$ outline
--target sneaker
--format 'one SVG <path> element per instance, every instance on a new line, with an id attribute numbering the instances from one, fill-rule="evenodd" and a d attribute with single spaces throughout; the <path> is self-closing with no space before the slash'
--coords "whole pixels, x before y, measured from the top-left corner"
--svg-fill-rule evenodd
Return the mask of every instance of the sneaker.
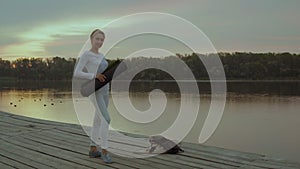
<path id="1" fill-rule="evenodd" d="M 102 157 L 102 160 L 106 163 L 112 163 L 112 159 L 111 158 L 108 154 L 107 152 L 106 154 L 102 154 L 101 159 Z"/>
<path id="2" fill-rule="evenodd" d="M 94 152 L 90 151 L 89 152 L 89 156 L 90 158 L 94 158 L 101 157 L 101 152 L 98 150 Z"/>

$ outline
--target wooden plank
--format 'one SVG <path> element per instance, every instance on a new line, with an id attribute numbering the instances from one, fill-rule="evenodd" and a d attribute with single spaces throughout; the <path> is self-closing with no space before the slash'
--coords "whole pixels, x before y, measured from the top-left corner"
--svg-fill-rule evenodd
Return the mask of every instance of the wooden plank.
<path id="1" fill-rule="evenodd" d="M 57 130 L 62 131 L 68 133 L 77 135 L 86 136 L 86 134 L 82 128 L 78 128 L 78 126 L 75 128 L 67 126 L 58 126 L 54 128 Z"/>
<path id="2" fill-rule="evenodd" d="M 28 166 L 28 165 L 18 161 L 14 159 L 12 159 L 9 157 L 8 157 L 1 155 L 1 152 L 0 155 L 1 163 L 6 164 L 4 165 L 12 166 L 14 168 L 28 169 L 32 169 L 32 167 Z"/>
<path id="3" fill-rule="evenodd" d="M 111 142 L 118 143 L 122 144 L 136 147 L 145 148 L 149 147 L 150 144 L 148 143 L 147 145 L 147 138 L 143 138 L 144 141 L 131 140 L 125 139 L 127 138 L 122 138 L 116 135 L 112 132 L 110 130 L 109 135 L 109 141 Z M 71 131 L 67 130 L 67 128 L 62 129 L 58 128 L 55 128 L 62 132 L 66 132 L 65 133 L 77 135 L 85 137 L 85 138 L 88 137 L 84 132 L 84 134 L 79 131 L 78 131 L 75 129 L 71 129 Z M 142 139 L 141 137 L 140 139 Z"/>
<path id="4" fill-rule="evenodd" d="M 18 144 L 14 143 L 17 141 L 12 141 L 9 143 L 6 144 L 10 144 L 12 145 L 8 146 L 11 150 L 15 151 L 19 154 L 18 158 L 30 158 L 39 162 L 47 164 L 52 167 L 57 168 L 71 168 L 75 166 L 72 166 L 68 165 L 70 164 L 62 160 L 48 155 L 47 154 L 32 150 L 33 149 L 29 149 L 26 147 L 26 143 L 23 144 L 18 142 Z"/>
<path id="5" fill-rule="evenodd" d="M 4 123 L 14 125 L 20 127 L 25 127 L 39 129 L 54 128 L 54 126 L 43 124 L 35 124 L 31 122 L 24 121 L 19 119 L 15 119 L 10 117 L 5 117 L 0 119 L 0 123 Z"/>
<path id="6" fill-rule="evenodd" d="M 49 130 L 44 132 L 45 133 L 47 133 L 49 137 L 57 136 L 60 138 L 62 138 L 67 141 L 71 142 L 75 140 L 78 142 L 74 142 L 72 143 L 76 144 L 84 142 L 86 146 L 87 139 L 89 145 L 90 140 L 88 136 L 84 135 L 86 136 L 81 135 L 73 134 L 73 132 L 67 132 L 59 130 L 58 131 L 54 130 Z M 146 145 L 145 142 L 142 146 L 142 143 L 139 143 L 135 144 L 135 142 L 124 141 L 124 140 L 114 137 L 110 137 L 110 139 L 109 140 L 111 145 L 115 145 L 122 144 L 122 147 L 126 147 L 128 149 L 146 149 L 151 144 Z M 42 133 L 41 133 L 42 135 L 44 134 Z"/>
<path id="7" fill-rule="evenodd" d="M 153 156 L 152 158 L 164 160 L 169 162 L 173 162 L 175 166 L 186 166 L 194 168 L 203 168 L 199 166 L 207 166 L 207 165 L 199 163 L 189 162 L 191 161 L 185 161 L 180 158 L 176 155 L 175 154 L 172 158 L 172 155 L 169 155 L 165 154 L 163 155 Z"/>
<path id="8" fill-rule="evenodd" d="M 1 111 L 0 110 L 0 114 L 1 118 L 4 117 L 14 116 L 14 114 L 9 113 Z"/>
<path id="9" fill-rule="evenodd" d="M 80 154 L 76 152 L 72 151 L 67 151 L 67 149 L 62 149 L 56 146 L 51 146 L 50 142 L 46 142 L 45 140 L 41 140 L 34 137 L 33 138 L 29 136 L 22 136 L 27 144 L 31 144 L 38 147 L 39 148 L 34 150 L 38 151 L 42 151 L 52 156 L 54 156 L 73 163 L 79 165 L 81 165 L 82 168 L 90 167 L 94 167 L 95 164 L 91 164 L 89 161 L 90 158 L 85 154 Z M 127 164 L 121 164 L 117 162 L 116 162 L 112 164 L 106 164 L 101 160 L 97 160 L 97 164 L 105 165 L 110 167 L 119 168 L 133 168 L 131 167 L 127 167 Z"/>
<path id="10" fill-rule="evenodd" d="M 184 149 L 185 151 L 186 152 L 180 155 L 185 156 L 192 158 L 196 158 L 208 161 L 211 161 L 215 163 L 218 163 L 231 166 L 237 166 L 247 164 L 252 161 L 247 161 L 234 158 L 226 156 L 227 155 L 217 155 L 200 151 L 194 150 L 188 150 Z"/>
<path id="11" fill-rule="evenodd" d="M 37 136 L 34 132 L 34 134 L 29 134 L 26 136 L 24 137 L 37 138 L 38 138 L 45 141 L 46 142 L 54 146 L 54 145 L 58 145 L 59 147 L 63 148 L 63 146 L 68 146 L 68 144 L 72 145 L 75 149 L 76 146 L 77 148 L 85 146 L 86 148 L 87 146 L 86 151 L 88 151 L 89 143 L 90 142 L 86 142 L 86 144 L 80 145 L 76 145 L 83 142 L 81 140 L 76 142 L 77 141 L 71 140 L 76 137 L 70 137 L 64 140 L 58 139 L 57 138 L 50 135 L 44 134 L 44 132 L 40 132 Z M 122 147 L 129 148 L 125 146 L 127 145 L 115 144 L 117 145 L 111 144 L 110 143 L 111 147 Z M 128 147 L 131 148 L 135 148 L 133 147 Z M 122 149 L 119 150 L 122 151 Z M 64 137 L 66 137 L 65 135 Z M 48 131 L 47 132 L 48 134 Z"/>
<path id="12" fill-rule="evenodd" d="M 238 158 L 240 158 L 246 160 L 251 161 L 256 159 L 266 157 L 263 155 L 253 153 L 243 152 L 233 150 L 229 150 L 224 148 L 209 146 L 201 144 L 200 144 L 182 143 L 182 145 L 185 149 L 192 150 L 197 150 L 203 152 L 219 155 L 225 156 L 223 155 L 225 155 L 229 157 Z"/>
<path id="13" fill-rule="evenodd" d="M 16 167 L 11 166 L 11 165 L 4 162 L 0 160 L 0 168 L 3 169 L 16 169 Z M 1 156 L 0 158 L 1 160 Z"/>
<path id="14" fill-rule="evenodd" d="M 4 142 L 1 142 L 0 148 L 1 152 L 2 155 L 8 157 L 21 161 L 21 162 L 31 166 L 31 167 L 36 168 L 50 169 L 51 167 L 45 163 L 47 161 L 44 161 L 40 162 L 36 160 L 39 157 L 37 156 L 32 156 L 32 153 L 29 151 L 25 149 L 21 149 L 14 146 L 11 146 L 11 144 L 8 144 Z"/>
<path id="15" fill-rule="evenodd" d="M 208 158 L 208 157 L 197 156 L 193 156 L 187 155 L 183 153 L 183 154 L 178 155 L 183 158 L 181 159 L 183 160 L 198 163 L 200 163 L 209 166 L 217 168 L 234 168 L 240 166 L 240 164 L 239 163 L 235 163 L 221 160 L 216 159 L 212 157 Z"/>
<path id="16" fill-rule="evenodd" d="M 14 169 L 16 168 L 9 165 L 5 164 L 0 161 L 0 168 L 3 169 Z"/>
<path id="17" fill-rule="evenodd" d="M 275 159 L 270 157 L 269 161 L 262 160 L 262 159 L 266 159 L 265 155 L 261 155 L 253 153 L 243 152 L 231 150 L 215 147 L 203 145 L 199 145 L 187 143 L 183 143 L 183 147 L 186 151 L 187 152 L 191 152 L 196 154 L 196 156 L 201 156 L 206 155 L 202 153 L 205 152 L 208 156 L 212 155 L 211 157 L 221 158 L 225 161 L 229 161 L 240 162 L 245 165 L 249 166 L 250 165 L 254 167 L 259 167 L 268 168 L 272 167 L 273 168 L 278 168 L 278 166 L 289 166 L 289 165 L 293 167 L 295 166 L 299 167 L 297 165 L 289 164 L 285 164 L 282 162 L 271 162 Z M 260 160 L 264 161 L 262 163 L 262 164 L 256 162 L 255 161 Z M 272 164 L 268 164 L 269 163 L 274 163 Z M 265 164 L 267 165 L 263 165 L 263 164 Z"/>
<path id="18" fill-rule="evenodd" d="M 227 154 L 223 155 L 213 155 L 210 153 L 208 154 L 201 151 L 192 152 L 195 153 L 195 157 L 207 158 L 214 159 L 215 162 L 232 163 L 256 167 L 267 168 L 279 168 L 285 166 L 289 166 L 294 167 L 294 165 L 290 164 L 285 164 L 282 162 L 275 162 L 271 160 L 269 161 L 263 161 L 260 163 L 256 161 L 260 159 L 256 159 L 252 158 L 251 161 L 243 159 L 237 158 L 235 158 L 231 156 L 228 157 Z M 191 155 L 187 154 L 186 153 L 182 155 L 186 155 L 190 156 Z M 187 151 L 194 151 L 192 150 L 186 150 L 187 153 L 189 152 Z M 242 152 L 238 152 L 239 155 Z M 237 152 L 232 152 L 235 153 Z M 222 152 L 221 150 L 220 152 Z M 192 155 L 193 157 L 193 154 Z"/>
<path id="19" fill-rule="evenodd" d="M 28 117 L 16 115 L 10 114 L 12 115 L 4 115 L 0 120 L 0 122 L 7 123 L 17 126 L 33 126 L 37 128 L 40 128 L 49 127 L 53 128 L 53 126 L 61 126 L 70 127 L 74 127 L 78 128 L 79 126 L 75 124 L 71 124 L 58 122 L 45 120 L 40 119 L 36 119 Z M 0 114 L 3 114 L 3 111 L 2 113 L 0 110 Z M 4 113 L 4 114 L 8 114 L 6 113 Z"/>
<path id="20" fill-rule="evenodd" d="M 264 169 L 266 168 L 257 167 L 249 165 L 244 165 L 238 168 L 241 169 Z"/>
<path id="21" fill-rule="evenodd" d="M 290 163 L 291 164 L 285 163 L 287 162 L 282 162 L 271 160 L 264 160 L 258 159 L 260 160 L 256 160 L 251 163 L 252 166 L 268 168 L 281 169 L 297 169 L 295 168 L 299 169 L 300 167 L 300 165 L 294 165 Z"/>
<path id="22" fill-rule="evenodd" d="M 7 133 L 5 134 L 16 135 L 13 133 L 17 133 L 25 131 L 35 131 L 30 128 L 25 126 L 13 126 L 15 125 L 1 123 L 0 127 L 2 132 Z"/>
<path id="23" fill-rule="evenodd" d="M 8 116 L 13 120 L 17 120 L 30 123 L 32 124 L 41 125 L 58 126 L 66 126 L 70 127 L 79 126 L 75 124 L 63 123 L 54 121 L 39 119 L 32 118 L 23 116 L 14 115 L 12 116 Z"/>
<path id="24" fill-rule="evenodd" d="M 68 156 L 64 155 L 62 151 L 56 150 L 54 150 L 48 147 L 46 149 L 44 145 L 37 144 L 28 140 L 25 140 L 24 138 L 20 138 L 16 137 L 12 140 L 7 140 L 5 141 L 9 141 L 15 145 L 40 153 L 46 155 L 45 160 L 53 161 L 52 160 L 58 161 L 57 166 L 59 169 L 60 165 L 65 166 L 67 166 L 64 168 L 74 168 L 78 167 L 83 168 L 90 168 L 92 167 L 88 167 L 83 164 L 81 164 L 75 160 L 75 163 L 72 159 L 72 156 Z"/>
<path id="25" fill-rule="evenodd" d="M 3 164 L 5 162 L 7 164 L 16 168 L 29 169 L 31 169 L 34 168 L 29 165 L 25 163 L 22 160 L 16 159 L 15 160 L 13 155 L 3 155 L 4 153 L 2 150 L 0 153 L 0 158 Z"/>
<path id="26" fill-rule="evenodd" d="M 186 158 L 186 157 L 178 155 L 171 155 L 165 154 L 163 155 L 156 156 L 153 158 L 157 158 L 162 159 L 166 161 L 173 162 L 179 164 L 184 164 L 186 166 L 195 167 L 200 166 L 213 168 L 220 168 L 218 169 L 225 168 L 231 168 L 238 167 L 236 164 L 235 166 L 229 165 L 221 164 L 211 161 L 214 159 L 209 160 L 209 161 L 201 159 Z"/>
<path id="27" fill-rule="evenodd" d="M 36 137 L 38 137 L 42 135 L 40 134 L 44 132 L 38 132 L 40 133 L 26 134 L 27 135 L 31 137 L 31 138 Z M 59 138 L 61 138 L 56 136 L 58 135 L 52 137 L 54 138 L 52 140 L 48 140 L 52 142 L 52 143 L 59 144 L 60 146 L 61 142 L 60 143 L 56 142 L 58 137 Z M 49 133 L 48 135 L 49 131 L 45 131 L 47 132 L 46 135 L 43 136 L 45 136 L 44 139 L 47 138 L 49 138 Z M 57 134 L 56 131 L 55 133 L 51 133 L 53 134 Z M 67 136 L 65 133 L 64 136 Z M 77 137 L 73 137 L 71 138 L 75 138 Z M 75 144 L 77 143 L 79 142 L 75 142 Z M 66 140 L 65 138 L 64 141 Z M 68 140 L 70 140 L 69 138 Z M 88 145 L 87 143 L 86 145 Z"/>
<path id="28" fill-rule="evenodd" d="M 35 133 L 33 134 L 28 135 L 29 138 L 38 137 L 41 139 L 47 140 L 47 144 L 59 145 L 61 148 L 72 149 L 73 147 L 74 151 L 77 151 L 77 153 L 80 153 L 84 155 L 88 153 L 85 152 L 89 151 L 87 149 L 77 148 L 81 146 L 73 145 L 72 144 L 62 141 L 64 140 L 58 140 L 60 139 L 55 140 L 55 138 L 49 137 L 44 137 L 47 136 L 49 131 L 45 131 L 47 135 L 39 134 L 34 136 Z M 162 159 L 163 160 L 156 160 L 156 162 L 154 158 L 154 160 L 156 163 L 160 162 L 160 164 L 159 165 L 155 165 L 151 168 L 156 167 L 154 168 L 161 167 L 167 167 L 166 163 L 170 164 L 174 164 L 173 162 L 169 162 L 169 163 Z M 143 159 L 138 159 L 126 158 L 127 160 L 127 162 L 131 162 L 133 163 L 129 165 L 135 164 L 137 164 L 141 163 L 142 160 Z M 112 156 L 114 159 L 117 158 L 117 161 L 120 161 L 120 157 L 116 156 Z M 140 168 L 140 165 L 135 165 L 132 167 L 136 167 Z M 173 165 L 169 166 L 175 168 L 176 165 Z M 153 162 L 150 161 L 146 162 L 152 164 Z M 144 162 L 141 164 L 145 164 L 145 162 Z M 178 167 L 178 165 L 177 164 L 177 167 L 180 168 L 182 167 Z M 41 133 L 43 133 L 45 134 L 44 132 Z M 126 162 L 125 160 L 124 162 Z M 147 159 L 148 161 L 148 158 Z"/>
<path id="29" fill-rule="evenodd" d="M 165 164 L 172 167 L 177 168 L 188 168 L 193 169 L 197 168 L 214 169 L 220 169 L 218 168 L 204 164 L 205 163 L 200 163 L 200 162 L 196 164 L 189 164 L 189 162 L 183 162 L 179 160 L 169 159 L 165 158 L 166 155 L 160 155 L 151 157 L 148 159 L 147 160 L 154 162 L 156 162 L 158 159 L 160 163 Z"/>
<path id="30" fill-rule="evenodd" d="M 28 122 L 34 124 L 34 123 L 39 124 L 53 125 L 58 126 L 67 126 L 69 125 L 70 127 L 74 126 L 78 126 L 75 124 L 62 123 L 60 122 L 52 121 L 40 119 L 37 119 L 29 117 L 24 116 L 16 115 L 9 113 L 1 111 L 0 112 L 1 119 L 5 118 L 3 117 L 13 120 L 19 120 L 24 122 Z"/>
<path id="31" fill-rule="evenodd" d="M 159 164 L 151 164 L 147 162 L 146 163 L 136 159 L 128 158 L 125 159 L 120 157 L 120 156 L 111 155 L 113 160 L 114 161 L 123 165 L 127 164 L 127 167 L 132 168 L 143 168 L 147 169 L 156 168 L 160 168 L 163 167 Z"/>
<path id="32" fill-rule="evenodd" d="M 74 153 L 81 154 L 87 156 L 88 148 L 82 148 L 82 146 L 80 146 L 68 143 L 61 140 L 55 140 L 54 138 L 48 137 L 43 137 L 45 136 L 39 134 L 37 135 L 33 135 L 36 133 L 31 133 L 31 134 L 24 136 L 24 138 L 28 138 L 26 137 L 37 139 L 35 138 L 39 138 L 39 141 L 44 142 L 44 144 L 49 144 L 52 146 L 57 146 L 60 148 L 67 149 L 65 150 L 76 152 Z M 127 158 L 127 160 L 121 160 L 121 157 L 120 157 L 113 155 L 112 154 L 112 158 L 117 160 L 120 164 L 127 165 L 131 167 L 136 168 L 134 167 L 140 168 L 142 164 L 144 164 L 146 163 L 141 161 L 143 160 L 133 159 L 135 158 Z M 159 167 L 157 166 L 162 167 L 166 165 L 149 165 L 152 166 L 156 168 Z M 147 162 L 147 165 L 151 164 L 151 162 Z M 85 147 L 88 147 L 88 143 L 87 146 Z M 129 162 L 131 163 L 128 163 Z"/>
<path id="33" fill-rule="evenodd" d="M 165 160 L 158 159 L 154 159 L 154 161 L 152 157 L 146 158 L 132 158 L 122 157 L 118 156 L 117 159 L 118 161 L 121 158 L 127 159 L 125 160 L 131 162 L 135 163 L 139 163 L 144 166 L 146 166 L 150 168 L 185 168 L 189 169 L 191 167 L 183 166 L 184 165 L 179 166 L 173 163 L 166 162 Z"/>
<path id="34" fill-rule="evenodd" d="M 86 134 L 85 136 L 81 135 L 75 135 L 71 133 L 62 132 L 62 131 L 54 129 L 55 130 L 44 130 L 43 132 L 39 133 L 41 135 L 50 137 L 54 138 L 75 144 L 82 145 L 82 146 L 91 144 L 90 143 L 90 140 L 88 136 Z"/>
<path id="35" fill-rule="evenodd" d="M 193 150 L 187 149 L 184 147 L 182 148 L 186 151 L 183 153 L 179 155 L 184 156 L 185 156 L 192 159 L 202 161 L 209 165 L 211 165 L 210 163 L 212 162 L 218 164 L 224 164 L 226 166 L 237 166 L 241 164 L 239 160 L 239 162 L 234 162 L 229 160 L 229 162 L 226 158 L 226 160 L 221 159 L 225 156 L 218 156 L 220 157 L 213 155 L 207 154 L 197 150 Z M 219 165 L 218 167 L 220 167 Z"/>
<path id="36" fill-rule="evenodd" d="M 45 168 L 49 167 L 60 168 L 149 168 L 185 168 L 189 169 L 194 168 L 217 169 L 226 168 L 255 168 L 259 169 L 272 168 L 276 169 L 279 168 L 289 169 L 300 168 L 298 163 L 292 163 L 258 154 L 237 151 L 204 145 L 187 143 L 183 143 L 182 146 L 185 152 L 178 155 L 157 155 L 152 157 L 139 159 L 126 157 L 136 155 L 137 151 L 144 152 L 149 145 L 147 138 L 143 136 L 125 133 L 124 134 L 133 137 L 138 137 L 142 139 L 134 140 L 122 137 L 110 131 L 109 136 L 109 140 L 110 144 L 109 151 L 113 152 L 117 152 L 125 156 L 111 155 L 115 162 L 112 164 L 104 164 L 101 159 L 89 158 L 87 154 L 88 152 L 90 140 L 80 125 L 67 124 L 36 119 L 3 113 L 0 112 L 0 151 L 0 168 L 4 167 L 13 168 Z"/>
<path id="37" fill-rule="evenodd" d="M 229 154 L 228 150 L 225 150 L 228 152 L 223 152 L 223 149 L 221 149 L 217 152 L 214 150 L 211 151 L 207 150 L 203 150 L 204 147 L 204 149 L 207 147 L 200 145 L 198 145 L 197 148 L 191 149 L 185 147 L 187 146 L 183 145 L 183 148 L 186 152 L 196 156 L 202 156 L 200 157 L 206 156 L 210 158 L 213 158 L 225 161 L 230 161 L 234 163 L 246 163 L 254 161 L 256 159 L 258 159 L 258 155 L 255 159 L 253 156 L 247 156 L 242 154 L 244 153 L 236 151 L 232 150 Z"/>
<path id="38" fill-rule="evenodd" d="M 0 132 L 0 139 L 3 137 L 7 137 L 12 136 L 6 132 L 2 132 L 2 129 L 0 128 L 1 129 Z"/>

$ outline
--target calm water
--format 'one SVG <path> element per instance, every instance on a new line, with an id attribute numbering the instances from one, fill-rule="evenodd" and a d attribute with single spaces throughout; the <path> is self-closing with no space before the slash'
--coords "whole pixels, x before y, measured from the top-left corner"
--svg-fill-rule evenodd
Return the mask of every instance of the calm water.
<path id="1" fill-rule="evenodd" d="M 300 104 L 299 83 L 292 83 L 284 82 L 283 86 L 275 83 L 268 83 L 259 84 L 249 83 L 238 83 L 238 87 L 230 86 L 223 117 L 214 135 L 204 144 L 244 151 L 270 155 L 295 161 L 300 161 L 300 135 L 298 131 L 300 124 Z M 70 90 L 59 88 L 37 88 L 3 87 L 0 91 L 0 110 L 20 115 L 37 118 L 72 123 L 79 123 L 74 107 L 72 98 L 72 94 Z M 167 106 L 162 116 L 153 122 L 146 124 L 138 124 L 131 122 L 120 115 L 111 101 L 109 109 L 112 119 L 112 128 L 128 132 L 143 134 L 156 134 L 163 131 L 172 124 L 178 114 L 181 99 L 179 94 L 167 94 Z M 196 123 L 191 131 L 184 140 L 192 142 L 197 142 L 202 125 L 210 104 L 210 95 L 204 89 L 201 96 L 200 109 Z M 140 110 L 147 110 L 150 106 L 147 94 L 137 92 L 131 94 L 130 97 L 133 105 Z M 87 117 L 84 121 L 85 126 L 91 124 L 90 112 L 87 112 Z M 85 106 L 86 100 L 79 99 L 74 101 L 84 104 Z M 135 91 L 139 89 L 133 85 L 130 89 Z M 149 89 L 157 87 L 153 83 Z M 115 93 L 119 97 L 123 97 L 122 94 Z M 237 93 L 231 89 L 242 91 Z M 164 84 L 159 86 L 163 88 Z M 254 90 L 256 86 L 258 89 Z M 169 88 L 168 90 L 174 90 Z"/>

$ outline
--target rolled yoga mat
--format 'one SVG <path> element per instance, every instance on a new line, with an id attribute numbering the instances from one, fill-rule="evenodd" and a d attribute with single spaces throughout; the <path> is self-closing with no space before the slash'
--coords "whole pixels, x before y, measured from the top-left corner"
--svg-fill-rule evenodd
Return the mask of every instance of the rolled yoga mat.
<path id="1" fill-rule="evenodd" d="M 125 63 L 122 63 L 122 65 L 120 60 L 118 60 L 113 63 L 103 72 L 101 73 L 104 74 L 106 76 L 106 80 L 103 82 L 96 78 L 85 83 L 81 86 L 81 90 L 80 91 L 82 96 L 87 97 L 104 86 L 112 80 L 113 76 L 116 77 L 127 69 L 127 67 Z M 118 67 L 118 71 L 116 73 L 116 71 Z"/>

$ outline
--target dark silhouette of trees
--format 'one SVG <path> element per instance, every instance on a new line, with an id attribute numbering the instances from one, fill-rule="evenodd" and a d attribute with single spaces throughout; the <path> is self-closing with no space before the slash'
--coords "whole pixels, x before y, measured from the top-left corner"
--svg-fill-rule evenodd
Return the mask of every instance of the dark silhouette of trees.
<path id="1" fill-rule="evenodd" d="M 220 54 L 220 57 L 224 66 L 224 69 L 226 73 L 226 77 L 230 79 L 289 79 L 300 79 L 300 55 L 293 54 L 287 53 L 241 53 L 235 52 L 237 53 L 226 53 Z"/>
<path id="2" fill-rule="evenodd" d="M 8 77 L 12 76 L 11 68 L 11 64 L 10 61 L 4 60 L 3 61 L 0 57 L 0 75 L 1 75 L 0 77 Z"/>
<path id="3" fill-rule="evenodd" d="M 236 52 L 234 53 L 218 53 L 223 65 L 227 79 L 243 79 L 264 80 L 268 79 L 273 80 L 277 79 L 300 80 L 300 54 L 282 53 L 254 53 Z M 11 78 L 21 80 L 50 80 L 54 81 L 63 80 L 71 80 L 76 60 L 75 58 L 66 59 L 56 56 L 56 57 L 44 59 L 40 58 L 22 58 L 12 61 L 4 60 L 0 58 L 0 79 Z M 173 65 L 176 57 L 180 58 L 191 70 L 197 80 L 208 79 L 207 69 L 213 71 L 219 71 L 217 67 L 210 65 L 206 69 L 199 58 L 199 56 L 204 59 L 210 59 L 218 54 L 210 54 L 204 55 L 192 53 L 183 55 L 177 54 L 174 56 L 169 56 L 162 58 L 140 57 L 127 60 L 132 64 L 140 65 L 146 62 L 150 62 L 154 64 L 164 64 Z M 173 78 L 167 73 L 163 71 L 155 69 L 148 69 L 140 72 L 135 76 L 134 80 L 173 80 Z M 109 63 L 113 62 L 115 60 L 109 60 Z M 175 68 L 179 70 L 183 68 Z"/>
<path id="4" fill-rule="evenodd" d="M 74 65 L 75 65 L 76 59 L 72 59 L 66 60 L 65 58 L 55 57 L 53 58 L 49 58 L 45 59 L 39 58 L 20 58 L 12 62 L 0 59 L 0 77 L 9 77 L 14 78 L 18 80 L 68 80 L 72 78 Z"/>
<path id="5" fill-rule="evenodd" d="M 76 60 L 74 59 L 66 60 L 65 58 L 55 57 L 54 58 L 46 60 L 46 64 L 48 69 L 47 74 L 49 80 L 64 80 L 71 79 L 73 74 L 73 71 Z"/>

